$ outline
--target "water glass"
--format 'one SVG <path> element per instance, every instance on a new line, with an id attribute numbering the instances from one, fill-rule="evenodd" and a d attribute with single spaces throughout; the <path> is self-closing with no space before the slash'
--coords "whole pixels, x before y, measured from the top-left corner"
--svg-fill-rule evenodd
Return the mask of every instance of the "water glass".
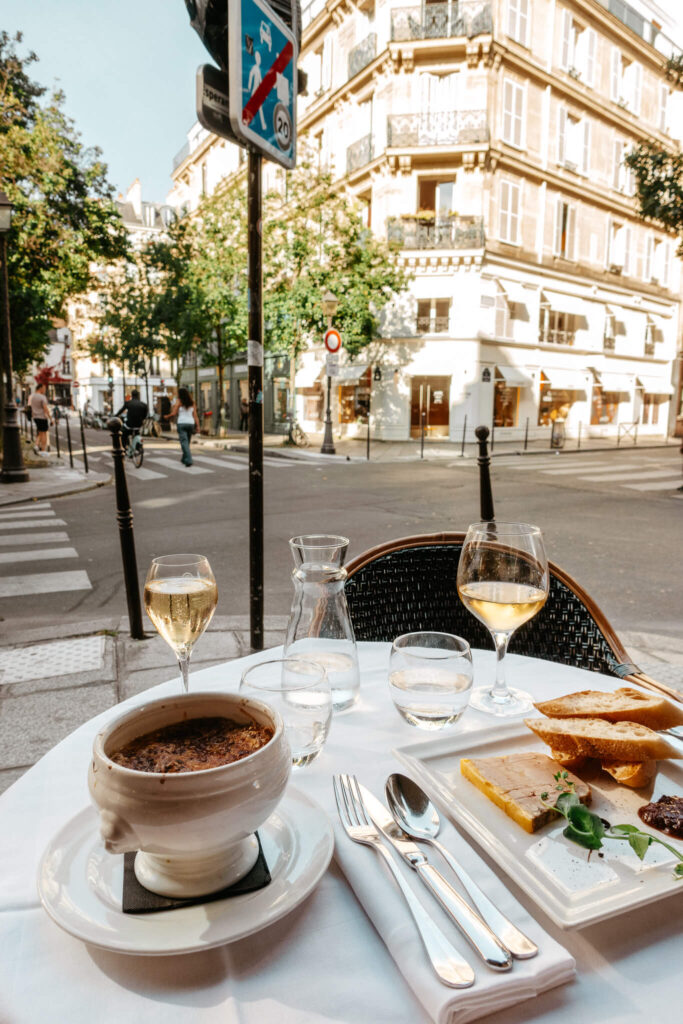
<path id="1" fill-rule="evenodd" d="M 469 702 L 473 679 L 472 655 L 467 641 L 452 634 L 437 632 L 415 632 L 400 636 L 392 643 L 389 678 L 391 697 L 400 715 L 410 724 L 426 730 L 442 729 L 456 722 L 461 717 Z"/>
<path id="2" fill-rule="evenodd" d="M 332 715 L 332 696 L 325 668 L 310 659 L 302 660 L 293 657 L 262 662 L 245 669 L 241 679 L 239 692 L 259 699 L 279 712 L 283 720 L 286 734 L 292 753 L 292 763 L 294 767 L 304 767 L 313 761 L 321 751 L 328 734 Z"/>

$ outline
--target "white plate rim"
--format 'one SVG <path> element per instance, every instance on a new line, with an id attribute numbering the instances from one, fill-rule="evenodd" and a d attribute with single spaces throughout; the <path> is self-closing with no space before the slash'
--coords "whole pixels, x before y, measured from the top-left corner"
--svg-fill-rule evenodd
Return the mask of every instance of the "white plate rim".
<path id="1" fill-rule="evenodd" d="M 206 906 L 218 906 L 223 902 L 234 907 L 240 899 L 250 898 L 251 905 L 261 897 L 265 905 L 256 920 L 237 930 L 228 928 L 208 941 L 182 942 L 182 924 L 168 931 L 181 939 L 172 945 L 150 948 L 129 941 L 98 936 L 97 930 L 104 931 L 103 926 L 91 918 L 91 928 L 80 928 L 64 915 L 44 891 L 43 876 L 48 858 L 58 852 L 60 839 L 85 825 L 84 819 L 91 819 L 95 832 L 97 828 L 97 810 L 92 806 L 84 807 L 61 826 L 49 842 L 40 859 L 37 875 L 37 888 L 41 903 L 48 916 L 64 931 L 88 945 L 122 954 L 144 956 L 163 956 L 193 953 L 239 941 L 275 923 L 292 911 L 313 891 L 329 866 L 334 850 L 334 834 L 328 816 L 318 803 L 300 790 L 290 785 L 274 813 L 279 815 L 289 823 L 295 833 L 302 833 L 297 827 L 297 817 L 305 816 L 317 825 L 319 832 L 315 843 L 309 843 L 310 872 L 301 874 L 302 853 L 286 861 L 284 870 L 274 877 L 271 884 L 258 892 L 178 909 L 178 913 L 199 912 Z M 121 916 L 129 930 L 134 930 L 137 922 L 144 929 L 144 915 L 125 915 L 120 911 Z M 280 900 L 276 911 L 268 913 L 268 905 L 279 892 Z M 234 915 L 225 914 L 226 923 L 234 921 Z M 314 849 L 316 843 L 321 844 L 319 852 Z M 164 916 L 175 913 L 166 909 Z"/>
<path id="2" fill-rule="evenodd" d="M 395 747 L 392 752 L 403 765 L 414 773 L 415 777 L 435 801 L 442 812 L 456 822 L 506 874 L 555 924 L 566 930 L 581 928 L 632 910 L 683 891 L 682 884 L 672 876 L 653 893 L 644 884 L 636 894 L 620 905 L 618 894 L 610 901 L 603 901 L 602 907 L 592 910 L 588 907 L 568 909 L 559 898 L 553 897 L 548 902 L 548 892 L 541 893 L 539 882 L 531 869 L 525 864 L 520 867 L 520 862 L 505 846 L 504 837 L 489 829 L 459 801 L 456 794 L 449 790 L 437 776 L 436 770 L 430 770 L 421 759 L 426 755 L 437 756 L 441 753 L 456 754 L 465 748 L 470 752 L 493 742 L 530 738 L 528 729 L 519 721 L 502 725 L 493 731 L 489 729 L 447 734 Z M 538 750 L 547 754 L 547 749 L 539 740 Z"/>

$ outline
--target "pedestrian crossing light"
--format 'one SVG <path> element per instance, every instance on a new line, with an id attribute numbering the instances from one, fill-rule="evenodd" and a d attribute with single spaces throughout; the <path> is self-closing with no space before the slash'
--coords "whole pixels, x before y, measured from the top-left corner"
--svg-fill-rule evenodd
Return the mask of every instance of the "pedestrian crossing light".
<path id="1" fill-rule="evenodd" d="M 110 391 L 113 389 L 113 383 L 114 385 L 113 377 L 110 375 L 108 379 L 108 387 Z"/>

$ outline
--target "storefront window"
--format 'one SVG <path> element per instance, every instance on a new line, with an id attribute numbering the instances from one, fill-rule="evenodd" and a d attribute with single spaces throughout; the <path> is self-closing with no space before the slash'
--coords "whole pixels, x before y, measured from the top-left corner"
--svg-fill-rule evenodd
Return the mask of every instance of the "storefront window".
<path id="1" fill-rule="evenodd" d="M 340 423 L 353 423 L 359 418 L 366 418 L 370 400 L 371 374 L 371 369 L 369 366 L 359 378 L 357 383 L 339 386 L 339 393 Z"/>
<path id="2" fill-rule="evenodd" d="M 494 388 L 494 417 L 493 422 L 496 427 L 516 427 L 518 423 L 519 395 L 520 388 L 508 386 L 504 381 L 496 381 Z"/>
<path id="3" fill-rule="evenodd" d="M 273 416 L 276 423 L 286 422 L 288 418 L 288 382 L 287 378 L 273 378 Z"/>
<path id="4" fill-rule="evenodd" d="M 538 421 L 538 426 L 551 426 L 554 422 L 566 420 L 574 400 L 574 392 L 564 389 L 553 389 L 550 380 L 541 379 Z"/>
<path id="5" fill-rule="evenodd" d="M 593 390 L 591 408 L 591 425 L 605 425 L 617 423 L 618 419 L 619 393 L 606 391 L 598 385 L 594 385 Z"/>
<path id="6" fill-rule="evenodd" d="M 304 420 L 312 422 L 321 422 L 323 418 L 323 393 L 321 387 L 315 388 L 314 387 L 302 389 L 304 403 L 303 416 Z"/>
<path id="7" fill-rule="evenodd" d="M 659 409 L 661 396 L 645 393 L 642 400 L 640 423 L 646 425 L 656 425 L 659 420 Z"/>

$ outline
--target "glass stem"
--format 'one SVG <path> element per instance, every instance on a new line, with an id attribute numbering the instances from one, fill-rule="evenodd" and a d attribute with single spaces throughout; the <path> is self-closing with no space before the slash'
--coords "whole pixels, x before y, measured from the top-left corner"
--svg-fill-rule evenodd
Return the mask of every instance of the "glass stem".
<path id="1" fill-rule="evenodd" d="M 189 652 L 187 653 L 177 655 L 183 686 L 183 693 L 189 693 L 189 673 L 190 655 Z"/>
<path id="2" fill-rule="evenodd" d="M 495 682 L 491 690 L 490 695 L 492 700 L 499 703 L 506 703 L 511 699 L 505 678 L 504 659 L 507 649 L 511 633 L 505 632 L 494 632 L 492 635 L 494 641 L 496 652 L 496 673 Z"/>

